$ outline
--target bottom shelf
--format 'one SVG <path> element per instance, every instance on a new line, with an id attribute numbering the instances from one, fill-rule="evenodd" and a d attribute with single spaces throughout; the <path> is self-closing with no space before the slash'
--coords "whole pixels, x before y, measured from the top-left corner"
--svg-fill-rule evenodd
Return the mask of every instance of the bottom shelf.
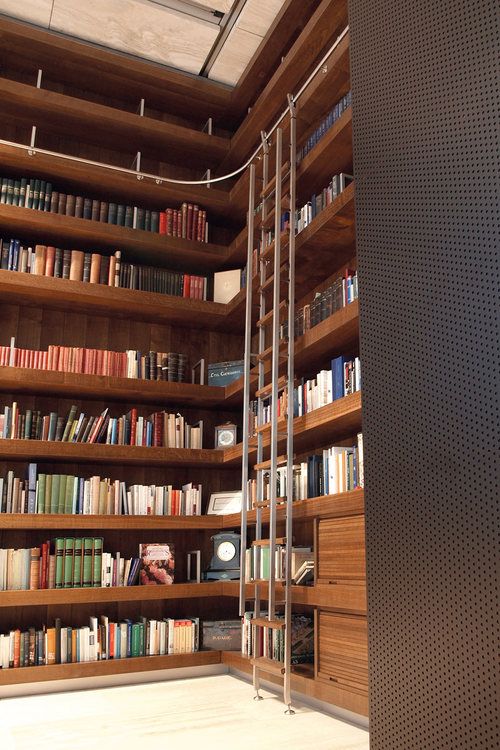
<path id="1" fill-rule="evenodd" d="M 366 717 L 368 716 L 368 697 L 360 694 L 351 692 L 328 682 L 315 678 L 313 666 L 305 664 L 294 667 L 292 677 L 292 689 L 308 697 L 317 699 Z M 227 651 L 220 654 L 223 663 L 237 670 L 247 673 L 252 673 L 251 658 L 243 655 L 239 652 Z M 282 685 L 283 679 L 270 674 L 263 678 L 276 685 Z"/>
<path id="2" fill-rule="evenodd" d="M 38 682 L 139 672 L 217 664 L 221 663 L 221 651 L 201 651 L 196 653 L 158 656 L 134 657 L 122 659 L 52 665 L 0 670 L 0 686 Z"/>

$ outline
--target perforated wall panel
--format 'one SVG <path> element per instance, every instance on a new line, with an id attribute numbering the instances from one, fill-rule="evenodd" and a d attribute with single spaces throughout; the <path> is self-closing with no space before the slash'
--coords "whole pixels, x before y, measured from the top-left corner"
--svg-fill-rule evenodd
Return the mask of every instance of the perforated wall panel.
<path id="1" fill-rule="evenodd" d="M 370 717 L 372 750 L 498 749 L 498 547 L 500 355 L 499 130 L 499 0 L 350 0 L 350 12 L 357 240 L 360 278 L 364 429 L 366 452 L 366 524 L 370 668 Z"/>

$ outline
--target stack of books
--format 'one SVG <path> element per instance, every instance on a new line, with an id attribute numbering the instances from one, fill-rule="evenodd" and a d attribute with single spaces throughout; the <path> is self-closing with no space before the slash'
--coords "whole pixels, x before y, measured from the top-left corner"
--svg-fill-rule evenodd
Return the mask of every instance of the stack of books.
<path id="1" fill-rule="evenodd" d="M 262 656 L 280 662 L 284 662 L 284 641 L 285 631 L 274 628 L 257 628 L 251 623 L 255 615 L 250 611 L 244 613 L 242 620 L 242 653 L 246 656 Z M 314 659 L 314 618 L 308 615 L 292 614 L 291 629 L 291 664 L 313 663 Z M 267 616 L 267 612 L 261 612 L 261 617 Z M 277 615 L 274 619 L 279 619 L 283 616 Z"/>

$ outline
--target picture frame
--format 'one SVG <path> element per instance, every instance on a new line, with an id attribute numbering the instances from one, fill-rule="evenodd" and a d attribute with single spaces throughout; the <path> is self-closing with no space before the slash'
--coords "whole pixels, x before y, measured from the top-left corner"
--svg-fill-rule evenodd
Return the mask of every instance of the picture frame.
<path id="1" fill-rule="evenodd" d="M 211 494 L 207 510 L 207 514 L 212 515 L 227 515 L 233 513 L 237 513 L 241 512 L 242 502 L 242 490 L 237 490 L 235 491 L 224 491 L 213 493 Z"/>

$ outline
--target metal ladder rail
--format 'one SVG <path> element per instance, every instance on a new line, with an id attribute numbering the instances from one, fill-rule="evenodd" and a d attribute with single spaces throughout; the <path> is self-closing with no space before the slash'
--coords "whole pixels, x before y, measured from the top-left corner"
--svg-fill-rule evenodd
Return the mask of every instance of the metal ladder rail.
<path id="1" fill-rule="evenodd" d="M 265 224 L 267 217 L 267 204 L 269 199 L 267 194 L 263 194 L 262 200 L 260 246 L 258 262 L 259 282 L 259 317 L 263 318 L 266 313 L 266 296 L 263 287 L 266 277 L 266 261 L 260 257 L 264 247 L 264 242 L 266 233 Z M 256 498 L 257 499 L 255 537 L 259 541 L 262 537 L 262 508 L 260 504 L 264 499 L 264 471 L 260 470 L 257 473 L 257 487 Z M 269 143 L 265 133 L 261 132 L 263 152 L 262 169 L 262 185 L 266 188 L 269 178 Z M 254 614 L 256 618 L 260 617 L 261 607 L 260 585 L 256 583 L 254 597 Z M 259 695 L 260 684 L 259 671 L 254 665 L 253 670 L 253 686 L 256 693 L 254 699 L 259 701 L 263 698 Z M 258 465 L 263 459 L 263 434 L 260 430 L 257 434 L 257 450 L 256 461 Z M 264 361 L 259 358 L 258 367 L 258 390 L 264 386 L 265 376 L 265 368 Z M 258 351 L 260 355 L 265 350 L 265 327 L 259 327 L 258 336 Z M 263 414 L 263 400 L 259 397 L 257 401 L 257 423 L 261 425 Z M 260 564 L 261 547 L 257 546 L 256 553 L 257 563 Z"/>
<path id="2" fill-rule="evenodd" d="M 242 472 L 241 536 L 240 553 L 240 589 L 239 593 L 240 611 L 240 616 L 243 616 L 245 609 L 246 550 L 248 498 L 249 435 L 249 413 L 252 323 L 252 267 L 254 236 L 255 179 L 255 165 L 251 164 L 249 168 L 249 199 L 247 219 L 247 260 L 245 326 L 244 363 L 243 425 Z"/>
<path id="3" fill-rule="evenodd" d="M 288 252 L 288 344 L 287 353 L 288 357 L 287 366 L 287 454 L 286 487 L 286 518 L 285 535 L 286 539 L 285 560 L 285 646 L 284 661 L 285 665 L 284 684 L 284 701 L 287 706 L 286 713 L 291 714 L 295 713 L 291 707 L 291 661 L 292 609 L 291 564 L 293 533 L 293 461 L 294 457 L 293 442 L 293 406 L 294 402 L 293 393 L 294 384 L 295 304 L 295 229 L 296 217 L 295 213 L 296 203 L 296 110 L 292 97 L 288 95 L 290 118 L 290 171 L 289 178 L 290 192 Z"/>

